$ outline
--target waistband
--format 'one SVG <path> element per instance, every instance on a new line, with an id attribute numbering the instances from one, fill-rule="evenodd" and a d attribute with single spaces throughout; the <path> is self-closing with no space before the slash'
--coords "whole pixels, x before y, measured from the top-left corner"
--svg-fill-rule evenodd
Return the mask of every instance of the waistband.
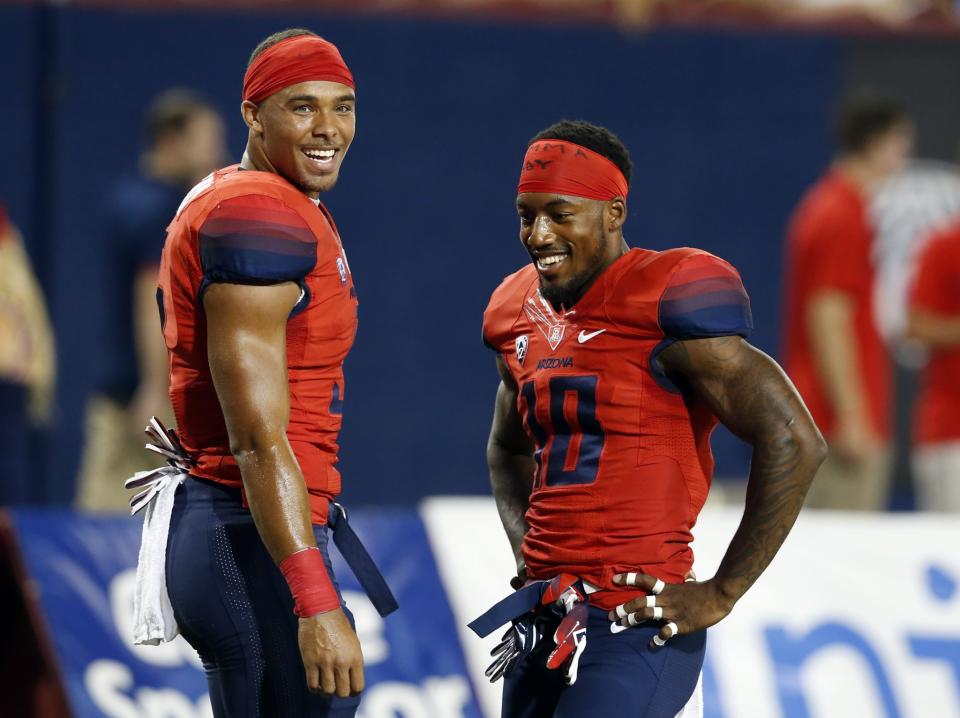
<path id="1" fill-rule="evenodd" d="M 483 639 L 501 626 L 540 607 L 566 597 L 568 589 L 572 589 L 577 602 L 589 603 L 589 594 L 598 591 L 597 587 L 585 583 L 580 579 L 570 574 L 561 574 L 553 579 L 531 581 L 499 601 L 467 626 Z"/>

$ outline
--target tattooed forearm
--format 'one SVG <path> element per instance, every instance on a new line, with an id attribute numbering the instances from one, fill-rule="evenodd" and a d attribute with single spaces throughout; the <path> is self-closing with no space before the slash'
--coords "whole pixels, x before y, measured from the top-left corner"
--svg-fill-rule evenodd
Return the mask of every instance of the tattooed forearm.
<path id="1" fill-rule="evenodd" d="M 781 417 L 770 417 L 780 425 L 768 435 L 755 442 L 744 516 L 723 560 L 717 575 L 725 594 L 734 601 L 743 595 L 765 569 L 784 541 L 802 506 L 806 493 L 820 460 L 819 452 L 812 450 L 804 451 L 804 442 L 796 434 L 797 423 L 795 417 L 785 420 Z"/>
<path id="2" fill-rule="evenodd" d="M 682 375 L 690 389 L 710 405 L 720 420 L 737 435 L 753 445 L 753 453 L 744 515 L 714 580 L 731 605 L 743 595 L 765 569 L 781 546 L 796 519 L 811 481 L 825 453 L 825 445 L 803 404 L 781 369 L 768 357 L 737 337 L 724 340 L 704 340 L 679 343 L 664 359 L 664 368 Z"/>
<path id="3" fill-rule="evenodd" d="M 519 567 L 521 560 L 521 546 L 528 529 L 525 517 L 533 482 L 534 470 L 533 447 L 523 429 L 516 407 L 517 390 L 507 376 L 498 389 L 493 422 L 487 448 L 487 455 L 492 491 L 502 523 Z"/>

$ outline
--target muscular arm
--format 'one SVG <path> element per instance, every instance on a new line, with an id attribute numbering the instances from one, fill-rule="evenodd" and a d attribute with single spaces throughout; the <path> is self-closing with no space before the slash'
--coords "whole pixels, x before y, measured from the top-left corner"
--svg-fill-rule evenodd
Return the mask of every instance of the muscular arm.
<path id="1" fill-rule="evenodd" d="M 679 341 L 663 351 L 659 357 L 664 368 L 677 383 L 707 403 L 725 426 L 754 447 L 743 517 L 714 577 L 706 581 L 666 586 L 656 598 L 656 607 L 647 607 L 646 598 L 635 599 L 622 606 L 623 616 L 612 610 L 608 618 L 629 625 L 656 617 L 654 612 L 662 610 L 662 620 L 667 621 L 651 644 L 660 645 L 677 631 L 687 633 L 704 629 L 722 620 L 767 567 L 793 526 L 815 473 L 826 452 L 825 443 L 798 395 L 782 370 L 772 360 L 737 336 Z M 621 574 L 613 577 L 616 584 L 636 586 L 651 594 L 657 579 L 648 575 Z"/>
<path id="2" fill-rule="evenodd" d="M 955 347 L 960 345 L 960 317 L 937 314 L 924 310 L 915 308 L 910 311 L 908 330 L 910 336 L 923 342 L 933 349 Z"/>
<path id="3" fill-rule="evenodd" d="M 289 389 L 287 376 L 286 331 L 287 317 L 299 298 L 299 287 L 291 282 L 266 286 L 214 283 L 204 294 L 209 365 L 229 435 L 231 452 L 238 462 L 250 509 L 260 536 L 276 564 L 298 551 L 316 546 L 306 485 L 286 433 L 289 416 Z M 308 686 L 313 691 L 344 696 L 361 691 L 364 684 L 362 658 L 359 643 L 341 608 L 299 619 L 298 640 Z"/>
<path id="4" fill-rule="evenodd" d="M 524 580 L 525 572 L 521 551 L 521 546 L 528 527 L 525 516 L 532 487 L 535 467 L 532 444 L 525 432 L 517 408 L 518 387 L 501 359 L 497 357 L 497 366 L 501 379 L 496 398 L 493 421 L 487 447 L 487 459 L 492 490 L 501 520 L 517 562 L 518 576 Z"/>
<path id="5" fill-rule="evenodd" d="M 228 430 L 231 451 L 238 462 L 254 521 L 268 551 L 277 563 L 294 552 L 316 545 L 311 526 L 308 496 L 300 469 L 286 435 L 289 412 L 289 393 L 286 357 L 286 320 L 299 296 L 299 288 L 293 283 L 265 286 L 226 284 L 212 284 L 203 296 L 208 323 L 208 353 L 210 369 Z"/>
<path id="6" fill-rule="evenodd" d="M 825 443 L 792 384 L 775 362 L 737 336 L 678 342 L 661 353 L 661 360 L 668 373 L 677 376 L 708 404 L 723 424 L 754 447 L 743 519 L 712 581 L 726 613 L 749 588 L 772 560 L 794 523 L 816 471 L 825 456 Z"/>

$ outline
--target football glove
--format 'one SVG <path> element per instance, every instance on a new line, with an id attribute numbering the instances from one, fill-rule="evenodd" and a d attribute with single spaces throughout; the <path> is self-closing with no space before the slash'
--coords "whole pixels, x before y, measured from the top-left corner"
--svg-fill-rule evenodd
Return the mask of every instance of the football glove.
<path id="1" fill-rule="evenodd" d="M 519 618 L 514 620 L 501 639 L 500 643 L 491 651 L 491 655 L 494 659 L 485 672 L 490 681 L 494 682 L 507 675 L 528 656 L 543 637 L 543 629 L 546 619 L 531 612 Z"/>

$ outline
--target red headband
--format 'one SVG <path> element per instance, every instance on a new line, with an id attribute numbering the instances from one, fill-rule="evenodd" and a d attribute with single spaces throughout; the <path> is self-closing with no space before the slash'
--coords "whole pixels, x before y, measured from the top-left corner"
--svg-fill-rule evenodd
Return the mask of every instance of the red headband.
<path id="1" fill-rule="evenodd" d="M 243 86 L 243 101 L 259 102 L 288 86 L 308 81 L 333 81 L 355 88 L 355 84 L 351 73 L 335 45 L 314 35 L 299 35 L 281 41 L 270 47 L 259 55 L 246 71 Z"/>
<path id="2" fill-rule="evenodd" d="M 568 141 L 548 139 L 534 142 L 527 150 L 521 170 L 518 193 L 551 193 L 570 195 L 599 200 L 611 200 L 617 197 L 627 198 L 628 184 L 621 170 L 607 158 L 589 149 Z"/>

